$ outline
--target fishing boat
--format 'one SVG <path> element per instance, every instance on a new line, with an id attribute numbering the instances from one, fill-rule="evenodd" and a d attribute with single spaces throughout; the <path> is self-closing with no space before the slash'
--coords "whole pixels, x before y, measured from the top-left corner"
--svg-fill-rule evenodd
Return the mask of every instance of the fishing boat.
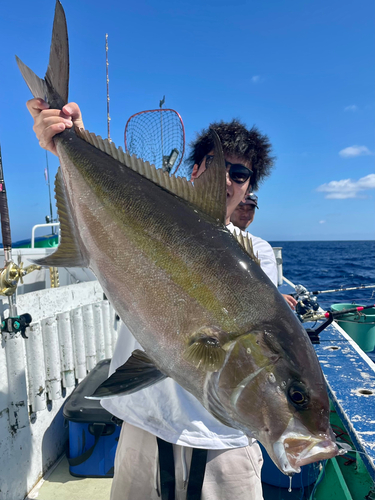
<path id="1" fill-rule="evenodd" d="M 111 478 L 79 478 L 71 476 L 65 451 L 69 432 L 63 416 L 63 406 L 74 389 L 98 363 L 111 358 L 116 343 L 119 320 L 94 275 L 86 269 L 60 269 L 38 269 L 24 276 L 17 289 L 16 299 L 18 316 L 26 316 L 28 321 L 15 332 L 8 332 L 4 322 L 0 355 L 0 496 L 1 500 L 46 499 L 97 499 L 109 498 Z M 302 473 L 293 477 L 290 492 L 289 478 L 280 473 L 270 460 L 265 459 L 262 478 L 265 499 L 321 499 L 354 500 L 375 498 L 374 482 L 375 478 L 375 364 L 370 358 L 338 323 L 334 321 L 314 336 L 316 329 L 315 322 L 306 322 L 311 337 L 320 340 L 314 345 L 325 376 L 331 403 L 331 423 L 341 447 L 346 449 L 346 454 L 323 462 L 304 467 Z M 20 266 L 27 268 L 31 261 L 54 251 L 52 247 L 36 248 L 32 237 L 30 248 L 13 248 L 13 256 Z M 283 293 L 295 293 L 295 286 L 283 276 L 281 248 L 274 248 L 278 264 L 279 289 Z M 2 318 L 7 317 L 9 310 L 8 298 L 4 297 L 0 301 Z"/>

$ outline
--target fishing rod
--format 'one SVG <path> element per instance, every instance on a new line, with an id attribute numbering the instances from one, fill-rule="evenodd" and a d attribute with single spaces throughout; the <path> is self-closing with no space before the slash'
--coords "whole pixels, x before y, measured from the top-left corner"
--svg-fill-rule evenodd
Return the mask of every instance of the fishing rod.
<path id="1" fill-rule="evenodd" d="M 339 311 L 332 311 L 324 313 L 324 317 L 328 318 L 331 314 L 334 318 L 345 314 L 358 312 L 359 313 L 363 311 L 364 310 L 370 309 L 375 307 L 375 304 L 367 306 L 360 306 L 347 309 Z"/>
<path id="2" fill-rule="evenodd" d="M 343 291 L 347 291 L 363 289 L 371 288 L 375 288 L 375 284 L 373 285 L 359 285 L 361 286 L 343 288 L 328 290 L 318 291 L 308 292 L 312 295 L 316 295 L 326 293 L 339 292 Z"/>
<path id="3" fill-rule="evenodd" d="M 0 145 L 0 206 L 1 228 L 4 253 L 4 269 L 5 273 L 1 275 L 1 293 L 8 296 L 9 304 L 9 316 L 15 316 L 17 312 L 16 304 L 13 287 L 15 277 L 11 271 L 12 259 L 12 250 L 11 235 L 9 213 L 6 188 L 5 185 L 2 160 L 1 147 Z"/>
<path id="4" fill-rule="evenodd" d="M 298 319 L 302 322 L 307 322 L 316 321 L 324 319 L 328 319 L 329 320 L 316 330 L 310 330 L 310 333 L 318 334 L 321 331 L 333 321 L 333 319 L 345 314 L 355 312 L 359 313 L 364 310 L 374 307 L 374 305 L 368 306 L 353 306 L 353 308 L 340 311 L 330 311 L 326 312 L 319 310 L 320 308 L 316 295 L 320 293 L 327 293 L 331 292 L 349 290 L 367 288 L 375 288 L 375 285 L 363 285 L 356 287 L 349 287 L 342 289 L 310 292 L 302 285 L 295 285 L 295 293 L 291 294 L 297 300 L 296 311 Z"/>
<path id="5" fill-rule="evenodd" d="M 307 328 L 305 330 L 313 344 L 319 344 L 320 342 L 319 334 L 337 318 L 350 313 L 356 313 L 361 314 L 365 310 L 375 308 L 375 304 L 367 306 L 359 306 L 339 311 L 330 311 L 319 313 L 315 311 L 311 310 L 307 311 L 303 316 L 299 315 L 298 316 L 301 322 L 309 322 L 323 320 L 327 320 L 315 329 Z"/>
<path id="6" fill-rule="evenodd" d="M 110 113 L 109 105 L 110 107 L 109 86 L 109 78 L 108 69 L 109 65 L 108 58 L 108 34 L 106 34 L 105 37 L 105 41 L 106 61 L 106 75 L 107 95 L 107 128 L 108 142 L 112 142 L 110 135 L 110 120 L 111 122 Z"/>
<path id="7" fill-rule="evenodd" d="M 1 149 L 0 145 L 0 205 L 1 227 L 2 237 L 3 241 L 4 255 L 4 265 L 8 264 L 12 260 L 11 255 L 11 236 L 9 214 L 7 196 L 4 178 L 2 160 Z"/>
<path id="8" fill-rule="evenodd" d="M 295 293 L 289 294 L 296 298 L 300 296 L 313 296 L 325 293 L 329 293 L 346 291 L 357 290 L 362 289 L 375 288 L 375 284 L 373 285 L 358 285 L 360 286 L 342 288 L 326 290 L 318 291 L 313 291 L 311 292 L 306 289 L 303 285 L 296 285 L 295 288 Z"/>
<path id="9" fill-rule="evenodd" d="M 23 268 L 23 262 L 18 266 L 12 261 L 12 246 L 8 203 L 3 170 L 1 148 L 0 146 L 0 208 L 1 228 L 4 252 L 4 266 L 0 271 L 0 295 L 8 296 L 9 306 L 9 316 L 1 322 L 1 331 L 11 334 L 15 334 L 21 332 L 22 337 L 27 338 L 25 332 L 27 326 L 31 323 L 32 319 L 30 314 L 17 315 L 16 292 L 19 280 L 23 283 L 23 276 L 36 269 L 40 269 L 40 266 L 33 265 Z"/>
<path id="10" fill-rule="evenodd" d="M 46 160 L 45 179 L 48 187 L 49 195 L 50 216 L 50 219 L 47 215 L 46 217 L 46 221 L 47 223 L 51 222 L 52 223 L 54 222 L 53 218 L 52 201 L 51 193 L 50 180 L 49 172 L 48 155 L 47 150 L 46 153 Z M 54 234 L 54 228 L 52 225 L 52 234 Z"/>

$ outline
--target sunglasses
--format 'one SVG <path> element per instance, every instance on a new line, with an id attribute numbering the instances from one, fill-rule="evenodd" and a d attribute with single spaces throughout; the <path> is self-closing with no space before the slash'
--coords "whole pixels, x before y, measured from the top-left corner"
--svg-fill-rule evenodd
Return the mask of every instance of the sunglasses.
<path id="1" fill-rule="evenodd" d="M 233 164 L 225 160 L 225 164 L 229 174 L 230 179 L 234 182 L 238 184 L 243 184 L 251 178 L 253 171 L 245 166 L 241 164 Z M 207 169 L 213 160 L 214 155 L 205 155 L 206 161 L 206 167 Z"/>

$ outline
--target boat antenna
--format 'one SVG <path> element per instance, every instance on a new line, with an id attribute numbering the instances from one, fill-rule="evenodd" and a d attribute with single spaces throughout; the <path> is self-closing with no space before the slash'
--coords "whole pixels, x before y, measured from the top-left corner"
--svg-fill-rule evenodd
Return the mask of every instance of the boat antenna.
<path id="1" fill-rule="evenodd" d="M 50 214 L 49 221 L 48 219 L 48 215 L 46 218 L 46 222 L 54 222 L 53 217 L 52 200 L 51 196 L 50 179 L 49 173 L 48 154 L 46 150 L 46 161 L 45 178 L 48 188 L 49 194 Z M 52 234 L 54 234 L 54 226 L 52 226 Z"/>
<path id="2" fill-rule="evenodd" d="M 108 68 L 109 64 L 108 59 L 108 34 L 105 35 L 106 43 L 105 41 L 106 59 L 106 78 L 107 98 L 107 129 L 108 141 L 112 143 L 110 136 L 110 123 L 111 117 L 110 119 L 109 104 L 110 99 L 109 94 L 109 83 Z"/>

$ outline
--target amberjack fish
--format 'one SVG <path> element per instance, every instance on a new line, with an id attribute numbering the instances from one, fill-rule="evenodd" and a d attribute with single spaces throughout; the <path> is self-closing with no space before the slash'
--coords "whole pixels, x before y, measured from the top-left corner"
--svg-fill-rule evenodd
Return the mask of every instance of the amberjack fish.
<path id="1" fill-rule="evenodd" d="M 215 162 L 193 184 L 182 178 L 173 177 L 138 159 L 125 154 L 113 144 L 85 131 L 78 131 L 72 127 L 53 137 L 61 164 L 57 174 L 55 188 L 61 232 L 61 242 L 56 252 L 37 263 L 47 266 L 91 267 L 118 314 L 142 346 L 145 352 L 135 351 L 130 359 L 97 393 L 98 398 L 119 392 L 130 393 L 170 376 L 195 396 L 207 410 L 225 425 L 239 429 L 262 443 L 278 467 L 286 474 L 298 472 L 303 464 L 335 456 L 338 452 L 329 423 L 329 404 L 324 378 L 314 350 L 305 331 L 278 291 L 255 261 L 248 240 L 237 241 L 225 227 L 226 200 L 225 165 L 220 142 L 214 134 Z M 43 80 L 38 77 L 17 58 L 20 69 L 33 95 L 46 100 L 52 108 L 59 109 L 68 101 L 68 43 L 65 13 L 57 0 L 48 70 Z"/>

